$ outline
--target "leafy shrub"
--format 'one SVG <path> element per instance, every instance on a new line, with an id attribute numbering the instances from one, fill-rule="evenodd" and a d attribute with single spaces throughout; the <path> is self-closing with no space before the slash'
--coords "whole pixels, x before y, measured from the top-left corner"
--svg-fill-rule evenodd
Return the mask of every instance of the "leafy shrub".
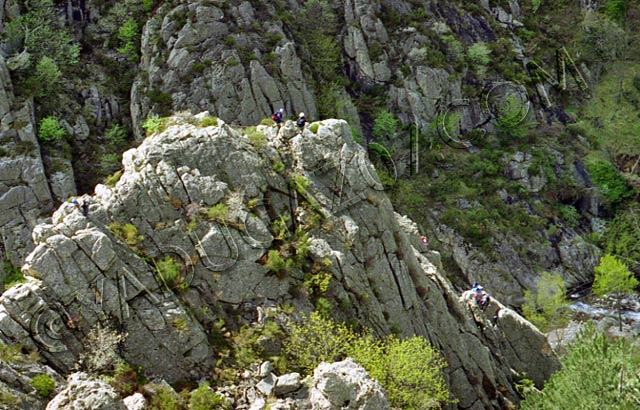
<path id="1" fill-rule="evenodd" d="M 183 398 L 176 393 L 171 387 L 163 385 L 153 385 L 153 390 L 155 390 L 155 394 L 150 397 L 149 404 L 151 410 L 186 410 L 186 403 L 184 403 Z"/>
<path id="2" fill-rule="evenodd" d="M 106 377 L 106 381 L 123 397 L 133 394 L 138 388 L 142 381 L 142 377 L 138 373 L 131 365 L 123 361 L 116 364 L 113 372 L 113 376 L 109 377 Z"/>
<path id="3" fill-rule="evenodd" d="M 161 282 L 171 289 L 175 288 L 181 282 L 180 269 L 180 265 L 170 256 L 166 256 L 165 258 L 159 261 L 155 262 L 156 270 L 157 275 Z"/>
<path id="4" fill-rule="evenodd" d="M 619 255 L 624 258 L 636 261 L 640 261 L 640 247 L 637 245 L 640 244 L 640 226 L 638 222 L 640 215 L 640 207 L 636 204 L 621 212 L 618 212 L 613 220 L 609 222 L 603 236 L 603 241 L 602 245 L 607 253 Z"/>
<path id="5" fill-rule="evenodd" d="M 319 123 L 312 123 L 309 127 L 309 129 L 312 133 L 317 134 L 319 126 Z"/>
<path id="6" fill-rule="evenodd" d="M 62 126 L 57 118 L 50 116 L 42 119 L 39 124 L 38 137 L 41 141 L 53 142 L 57 141 L 66 136 L 66 130 Z"/>
<path id="7" fill-rule="evenodd" d="M 223 203 L 219 203 L 207 209 L 207 216 L 209 220 L 224 224 L 227 220 L 229 214 L 229 210 L 228 206 Z"/>
<path id="8" fill-rule="evenodd" d="M 604 14 L 610 19 L 614 21 L 619 22 L 623 21 L 626 13 L 626 4 L 627 0 L 606 0 L 603 7 L 604 9 Z"/>
<path id="9" fill-rule="evenodd" d="M 160 133 L 165 130 L 167 125 L 168 119 L 166 118 L 161 118 L 154 114 L 152 114 L 143 122 L 142 126 L 144 130 L 145 129 L 147 137 L 157 133 Z"/>
<path id="10" fill-rule="evenodd" d="M 637 392 L 638 380 L 636 375 L 640 372 L 640 350 L 624 337 L 610 339 L 603 333 L 597 332 L 593 323 L 589 322 L 580 333 L 575 343 L 569 349 L 569 353 L 562 358 L 562 369 L 555 373 L 546 382 L 542 391 L 531 388 L 521 403 L 521 410 L 574 409 L 637 409 Z"/>
<path id="11" fill-rule="evenodd" d="M 45 398 L 49 398 L 55 389 L 55 383 L 54 379 L 50 376 L 46 374 L 39 374 L 34 376 L 30 383 L 32 386 L 38 393 L 41 397 Z"/>
<path id="12" fill-rule="evenodd" d="M 35 92 L 35 96 L 40 97 L 54 96 L 60 92 L 62 84 L 62 72 L 55 61 L 51 58 L 44 56 L 38 62 L 36 66 L 35 75 L 33 79 L 34 86 L 37 91 Z"/>
<path id="13" fill-rule="evenodd" d="M 275 250 L 270 250 L 268 253 L 268 257 L 264 267 L 273 272 L 279 277 L 281 277 L 293 268 L 294 261 L 290 259 L 284 260 L 280 255 L 279 251 Z"/>
<path id="14" fill-rule="evenodd" d="M 117 236 L 124 241 L 130 246 L 135 248 L 144 240 L 144 236 L 138 235 L 138 231 L 136 227 L 132 224 L 128 223 L 129 224 L 122 225 L 116 222 L 111 222 L 108 226 L 111 231 Z"/>
<path id="15" fill-rule="evenodd" d="M 381 340 L 375 340 L 370 336 L 355 339 L 351 350 L 350 355 L 365 368 L 370 376 L 381 383 L 393 407 L 398 408 L 419 410 L 433 408 L 441 408 L 440 404 L 450 400 L 442 372 L 446 363 L 436 350 L 431 347 L 426 339 L 416 336 L 403 340 L 393 335 Z"/>
<path id="16" fill-rule="evenodd" d="M 139 33 L 139 29 L 138 24 L 134 18 L 128 18 L 119 29 L 117 35 L 118 39 L 122 45 L 117 51 L 126 56 L 131 62 L 137 61 L 139 53 L 138 49 Z"/>
<path id="17" fill-rule="evenodd" d="M 109 176 L 104 180 L 104 184 L 109 187 L 111 188 L 115 187 L 116 184 L 119 180 L 122 175 L 122 170 L 119 170 Z"/>
<path id="18" fill-rule="evenodd" d="M 602 298 L 609 296 L 613 299 L 618 315 L 619 330 L 622 331 L 622 319 L 621 315 L 622 307 L 622 299 L 626 296 L 634 293 L 634 289 L 638 286 L 639 282 L 629 270 L 627 265 L 612 255 L 606 254 L 600 258 L 600 264 L 594 269 L 595 275 L 592 289 L 594 294 Z"/>
<path id="19" fill-rule="evenodd" d="M 200 120 L 199 125 L 201 127 L 218 126 L 218 118 L 216 117 L 205 117 Z"/>
<path id="20" fill-rule="evenodd" d="M 467 51 L 467 56 L 470 63 L 474 65 L 474 69 L 479 72 L 484 72 L 486 66 L 489 64 L 491 51 L 484 42 L 478 42 L 469 47 Z"/>
<path id="21" fill-rule="evenodd" d="M 399 122 L 392 113 L 386 110 L 381 110 L 374 119 L 373 134 L 376 138 L 394 139 L 395 135 Z"/>
<path id="22" fill-rule="evenodd" d="M 419 410 L 429 408 L 439 408 L 441 403 L 450 401 L 442 372 L 446 364 L 437 351 L 432 348 L 424 338 L 416 336 L 406 340 L 401 340 L 394 336 L 389 336 L 383 339 L 375 339 L 370 332 L 358 334 L 345 325 L 336 323 L 316 312 L 312 312 L 307 321 L 292 327 L 284 349 L 290 357 L 291 362 L 309 374 L 321 362 L 331 362 L 351 357 L 365 368 L 370 376 L 377 380 L 384 387 L 393 407 L 411 410 Z"/>
<path id="23" fill-rule="evenodd" d="M 194 390 L 190 393 L 191 399 L 190 397 L 189 406 L 190 410 L 210 410 L 215 409 L 220 410 L 229 408 L 229 406 L 223 397 L 214 392 L 209 386 L 209 382 L 199 383 L 199 387 Z"/>
<path id="24" fill-rule="evenodd" d="M 275 121 L 270 118 L 266 118 L 261 120 L 260 125 L 269 126 L 273 126 L 275 125 Z"/>
<path id="25" fill-rule="evenodd" d="M 257 131 L 256 127 L 249 127 L 245 129 L 245 133 L 247 134 L 249 141 L 257 150 L 263 150 L 267 145 L 267 140 L 263 133 L 259 131 Z"/>
<path id="26" fill-rule="evenodd" d="M 586 163 L 590 176 L 593 182 L 610 201 L 614 204 L 618 203 L 627 198 L 631 195 L 627 183 L 617 170 L 611 163 L 600 160 L 591 160 Z"/>
<path id="27" fill-rule="evenodd" d="M 537 290 L 534 292 L 530 290 L 525 291 L 523 308 L 523 315 L 543 332 L 547 332 L 551 330 L 566 326 L 570 318 L 569 305 L 566 299 L 566 288 L 564 282 L 559 274 L 552 274 L 548 272 L 543 272 L 537 283 Z"/>
<path id="28" fill-rule="evenodd" d="M 126 146 L 128 137 L 128 130 L 124 127 L 117 123 L 112 123 L 105 131 L 104 136 L 109 145 L 113 147 L 122 147 Z"/>
<path id="29" fill-rule="evenodd" d="M 14 267 L 10 260 L 5 260 L 3 263 L 4 276 L 2 280 L 3 290 L 7 290 L 18 284 L 26 282 L 26 280 L 20 268 Z"/>
<path id="30" fill-rule="evenodd" d="M 285 167 L 284 163 L 282 161 L 276 160 L 278 161 L 273 162 L 272 167 L 273 171 L 277 173 L 282 173 L 280 172 L 284 171 Z"/>
<path id="31" fill-rule="evenodd" d="M 579 224 L 579 220 L 580 216 L 577 210 L 574 206 L 568 205 L 560 205 L 560 215 L 563 220 L 568 226 L 572 228 L 576 228 Z"/>

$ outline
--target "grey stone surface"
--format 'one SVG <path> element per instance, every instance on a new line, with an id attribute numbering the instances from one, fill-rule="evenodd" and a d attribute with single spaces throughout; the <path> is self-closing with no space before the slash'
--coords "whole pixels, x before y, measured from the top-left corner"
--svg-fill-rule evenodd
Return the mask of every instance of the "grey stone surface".
<path id="1" fill-rule="evenodd" d="M 299 373 L 289 373 L 278 377 L 273 392 L 274 395 L 280 397 L 294 392 L 301 387 L 301 377 Z"/>
<path id="2" fill-rule="evenodd" d="M 347 359 L 341 362 L 331 363 L 321 363 L 314 372 L 313 383 L 309 393 L 309 398 L 314 410 L 390 410 L 391 408 L 383 389 L 378 382 L 371 379 L 367 374 L 365 370 L 351 359 Z"/>
<path id="3" fill-rule="evenodd" d="M 127 410 L 123 402 L 113 388 L 103 381 L 93 378 L 85 373 L 75 373 L 69 376 L 67 387 L 57 395 L 48 404 L 46 410 Z"/>
<path id="4" fill-rule="evenodd" d="M 453 395 L 467 407 L 475 404 L 497 409 L 499 396 L 517 402 L 513 374 L 528 369 L 528 361 L 550 369 L 557 365 L 556 357 L 532 348 L 526 363 L 518 358 L 514 342 L 537 332 L 525 322 L 512 325 L 504 345 L 499 345 L 479 327 L 442 272 L 414 245 L 419 243 L 418 229 L 413 222 L 395 214 L 362 147 L 352 141 L 347 122 L 328 119 L 317 123 L 317 131 L 299 133 L 290 121 L 277 133 L 275 127 L 257 127 L 265 136 L 265 144 L 259 144 L 220 121 L 218 126 L 198 127 L 196 119 L 184 114 L 172 118 L 166 130 L 149 138 L 123 155 L 124 174 L 113 188 L 97 185 L 88 219 L 70 203 L 63 203 L 53 215 L 50 224 L 34 230 L 36 246 L 23 267 L 31 281 L 13 289 L 0 298 L 0 328 L 3 336 L 27 346 L 43 345 L 42 355 L 62 372 L 69 372 L 85 349 L 83 341 L 89 329 L 99 323 L 127 327 L 122 353 L 129 364 L 142 366 L 148 376 L 160 376 L 171 383 L 198 379 L 213 369 L 214 348 L 208 346 L 205 330 L 221 317 L 223 309 L 234 309 L 256 321 L 259 307 L 288 302 L 302 312 L 313 308 L 306 294 L 292 294 L 291 289 L 304 281 L 304 272 L 294 268 L 283 280 L 268 272 L 260 258 L 278 244 L 269 230 L 275 220 L 286 215 L 309 232 L 309 262 L 324 265 L 332 277 L 330 284 L 332 308 L 383 335 L 398 330 L 404 335 L 422 335 L 439 347 L 449 366 L 445 372 Z M 181 278 L 188 286 L 181 288 L 160 281 L 152 262 L 146 262 L 141 255 L 153 262 L 171 256 L 182 269 Z M 214 221 L 206 217 L 209 207 L 223 202 L 229 210 Z M 488 393 L 476 382 L 486 375 L 500 390 Z M 135 226 L 135 234 L 125 239 L 113 233 L 126 224 Z M 278 385 L 274 376 L 257 388 L 267 395 Z M 294 177 L 306 179 L 306 189 L 296 191 L 288 181 Z M 284 171 L 273 171 L 274 160 L 286 164 Z M 340 180 L 344 181 L 339 199 L 335 186 Z M 335 179 L 339 169 L 345 178 Z"/>
<path id="5" fill-rule="evenodd" d="M 127 397 L 122 400 L 127 410 L 145 410 L 147 407 L 147 401 L 141 393 L 135 393 Z"/>

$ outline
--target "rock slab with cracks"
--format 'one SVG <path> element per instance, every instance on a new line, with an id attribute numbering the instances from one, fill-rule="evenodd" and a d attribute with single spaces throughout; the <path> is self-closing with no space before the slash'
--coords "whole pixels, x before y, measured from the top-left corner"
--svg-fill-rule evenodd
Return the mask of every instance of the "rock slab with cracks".
<path id="1" fill-rule="evenodd" d="M 29 279 L 0 297 L 0 337 L 10 343 L 20 342 L 26 349 L 39 350 L 50 365 L 63 374 L 69 374 L 87 348 L 87 334 L 98 326 L 127 330 L 121 348 L 122 357 L 134 366 L 143 366 L 148 377 L 160 377 L 172 384 L 196 380 L 210 373 L 216 352 L 207 337 L 217 319 L 236 326 L 253 321 L 271 306 L 286 303 L 305 313 L 314 309 L 311 297 L 301 290 L 306 276 L 301 267 L 293 267 L 286 275 L 276 276 L 263 265 L 268 251 L 293 252 L 297 230 L 305 233 L 309 251 L 304 255 L 307 265 L 324 266 L 331 277 L 328 299 L 336 316 L 352 319 L 381 335 L 397 332 L 425 337 L 441 351 L 448 364 L 445 375 L 451 394 L 464 409 L 497 409 L 517 399 L 514 375 L 524 372 L 540 386 L 560 363 L 542 339 L 535 346 L 528 343 L 538 330 L 523 320 L 498 338 L 479 325 L 443 273 L 422 254 L 416 224 L 395 213 L 362 147 L 352 141 L 349 125 L 342 120 L 327 120 L 313 124 L 301 132 L 289 121 L 281 128 L 260 126 L 250 137 L 221 122 L 201 116 L 182 115 L 168 119 L 165 130 L 149 137 L 138 147 L 123 154 L 124 172 L 114 188 L 97 185 L 87 219 L 71 204 L 60 205 L 49 224 L 37 226 L 32 237 L 36 246 L 22 269 Z M 180 267 L 179 280 L 167 281 L 159 273 L 158 262 L 170 258 Z M 287 232 L 275 233 L 273 221 L 285 221 Z M 533 347 L 524 361 L 521 351 Z"/>

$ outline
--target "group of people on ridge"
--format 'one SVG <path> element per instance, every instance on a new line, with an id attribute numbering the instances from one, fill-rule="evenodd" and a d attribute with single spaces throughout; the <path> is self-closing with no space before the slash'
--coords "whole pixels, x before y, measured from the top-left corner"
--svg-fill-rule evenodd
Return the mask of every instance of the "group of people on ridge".
<path id="1" fill-rule="evenodd" d="M 273 119 L 279 128 L 284 121 L 284 110 L 285 109 L 281 108 L 273 114 L 271 118 Z M 306 122 L 306 120 L 304 112 L 300 112 L 296 121 L 296 125 L 298 126 L 300 130 L 303 130 L 305 126 Z"/>

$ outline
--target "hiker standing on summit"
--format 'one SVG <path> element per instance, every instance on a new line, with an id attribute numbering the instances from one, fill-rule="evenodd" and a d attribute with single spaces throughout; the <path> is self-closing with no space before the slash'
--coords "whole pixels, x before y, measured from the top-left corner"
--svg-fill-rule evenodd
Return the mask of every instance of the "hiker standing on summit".
<path id="1" fill-rule="evenodd" d="M 278 127 L 280 127 L 284 120 L 284 110 L 285 109 L 281 108 L 279 110 L 275 112 L 272 116 L 272 118 L 275 122 Z"/>

